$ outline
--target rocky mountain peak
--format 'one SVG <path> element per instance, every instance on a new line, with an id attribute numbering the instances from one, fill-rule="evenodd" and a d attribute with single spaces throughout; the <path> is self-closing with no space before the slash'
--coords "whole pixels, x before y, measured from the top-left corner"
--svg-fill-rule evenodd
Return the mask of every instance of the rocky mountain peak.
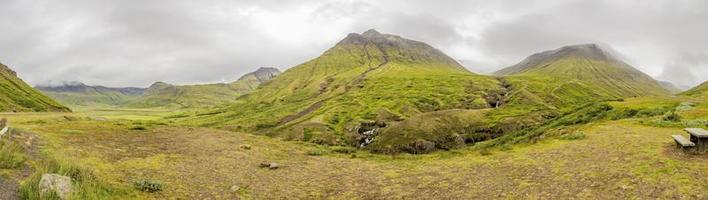
<path id="1" fill-rule="evenodd" d="M 373 29 L 370 29 L 360 34 L 358 33 L 350 33 L 334 47 L 348 48 L 351 46 L 359 46 L 370 45 L 374 46 L 389 56 L 387 59 L 405 62 L 423 62 L 444 63 L 452 66 L 458 69 L 467 71 L 467 70 L 453 59 L 446 55 L 441 51 L 425 43 L 418 41 L 407 39 L 396 35 L 381 33 Z"/>
<path id="2" fill-rule="evenodd" d="M 246 79 L 250 77 L 255 77 L 258 81 L 262 83 L 268 81 L 272 79 L 281 73 L 281 71 L 276 68 L 268 67 L 261 67 L 256 70 L 256 71 L 248 73 L 239 78 L 238 80 L 241 80 Z"/>
<path id="3" fill-rule="evenodd" d="M 0 71 L 4 71 L 10 74 L 11 75 L 16 77 L 17 76 L 16 72 L 11 69 L 5 65 L 1 63 L 0 64 Z"/>

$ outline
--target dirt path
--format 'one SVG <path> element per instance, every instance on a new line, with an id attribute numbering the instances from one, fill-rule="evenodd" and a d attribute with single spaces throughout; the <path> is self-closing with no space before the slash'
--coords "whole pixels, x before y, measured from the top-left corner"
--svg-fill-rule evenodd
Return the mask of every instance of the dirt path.
<path id="1" fill-rule="evenodd" d="M 265 137 L 207 129 L 162 127 L 147 131 L 132 131 L 119 127 L 112 128 L 108 125 L 73 122 L 71 134 L 60 134 L 67 155 L 80 155 L 84 165 L 100 167 L 98 175 L 114 182 L 128 184 L 135 180 L 147 178 L 160 180 L 165 183 L 165 191 L 153 194 L 143 194 L 145 198 L 228 199 L 495 199 L 499 198 L 522 199 L 657 199 L 705 199 L 706 195 L 701 193 L 708 185 L 708 156 L 687 156 L 675 150 L 669 135 L 678 133 L 679 129 L 645 127 L 622 122 L 608 122 L 583 129 L 588 137 L 582 140 L 563 141 L 550 139 L 540 143 L 484 156 L 470 149 L 419 156 L 404 155 L 396 157 L 358 153 L 356 158 L 340 154 L 308 157 L 307 152 L 315 148 L 311 145 L 280 141 Z M 276 171 L 257 167 L 263 161 L 278 162 L 282 167 Z M 43 133 L 66 129 L 66 123 L 44 127 Z M 253 146 L 249 151 L 238 147 L 243 144 Z M 232 186 L 238 186 L 240 190 L 232 191 Z"/>
<path id="2" fill-rule="evenodd" d="M 20 200 L 18 192 L 19 188 L 18 184 L 16 181 L 0 177 L 0 200 Z"/>
<path id="3" fill-rule="evenodd" d="M 31 175 L 33 169 L 26 163 L 22 168 L 18 170 L 14 170 L 10 173 L 10 177 L 4 177 L 0 176 L 0 200 L 20 200 L 19 189 L 19 181 L 24 179 Z M 11 133 L 12 141 L 20 143 L 25 144 L 25 150 L 30 160 L 37 159 L 39 155 L 39 149 L 38 140 L 34 134 L 24 131 L 21 132 L 16 130 L 12 130 Z"/>

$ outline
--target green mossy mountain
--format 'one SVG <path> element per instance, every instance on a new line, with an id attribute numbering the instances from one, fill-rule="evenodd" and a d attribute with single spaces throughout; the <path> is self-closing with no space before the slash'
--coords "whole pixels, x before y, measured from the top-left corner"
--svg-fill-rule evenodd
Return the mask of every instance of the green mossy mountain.
<path id="1" fill-rule="evenodd" d="M 471 143 L 488 140 L 510 134 L 523 138 L 538 127 L 552 127 L 544 124 L 566 124 L 552 121 L 559 120 L 586 122 L 572 117 L 607 112 L 583 109 L 588 106 L 603 108 L 601 102 L 635 96 L 668 95 L 669 93 L 652 78 L 628 65 L 595 45 L 575 45 L 533 55 L 519 64 L 498 72 L 496 77 L 474 74 L 440 51 L 424 43 L 370 30 L 361 34 L 352 33 L 317 58 L 291 68 L 253 92 L 243 96 L 233 103 L 196 113 L 182 120 L 185 124 L 225 128 L 231 130 L 253 132 L 294 140 L 333 145 L 353 145 L 367 148 L 375 152 L 388 153 L 425 153 L 441 149 L 452 149 Z"/>
<path id="2" fill-rule="evenodd" d="M 128 87 L 126 88 L 115 88 L 100 86 L 89 86 L 79 82 L 65 82 L 57 85 L 48 84 L 35 86 L 35 88 L 41 91 L 45 94 L 55 99 L 65 105 L 74 106 L 93 106 L 97 107 L 114 106 L 119 106 L 137 98 L 142 95 L 145 89 L 141 88 Z"/>
<path id="3" fill-rule="evenodd" d="M 627 64 L 617 57 L 612 52 L 594 44 L 585 44 L 562 47 L 558 49 L 534 54 L 519 63 L 496 72 L 495 75 L 502 76 L 511 84 L 518 88 L 518 92 L 528 92 L 537 96 L 533 98 L 554 106 L 566 107 L 570 105 L 575 105 L 592 100 L 617 99 L 640 96 L 663 96 L 671 94 L 660 83 L 644 73 Z"/>
<path id="4" fill-rule="evenodd" d="M 294 140 L 308 141 L 326 144 L 356 144 L 360 135 L 357 131 L 363 122 L 380 121 L 394 123 L 422 113 L 451 109 L 477 109 L 490 107 L 488 100 L 489 94 L 503 90 L 502 84 L 494 77 L 477 75 L 468 71 L 453 59 L 436 49 L 424 43 L 388 34 L 382 34 L 374 30 L 369 30 L 362 34 L 352 33 L 318 57 L 302 64 L 291 68 L 250 94 L 239 98 L 235 103 L 221 108 L 200 113 L 184 122 L 205 126 L 212 126 L 244 131 L 253 131 Z"/>
<path id="5" fill-rule="evenodd" d="M 701 84 L 686 91 L 682 93 L 679 95 L 696 97 L 703 98 L 708 98 L 708 81 L 706 81 Z"/>
<path id="6" fill-rule="evenodd" d="M 277 68 L 259 68 L 258 70 L 244 75 L 236 81 L 229 83 L 206 84 L 194 85 L 173 85 L 162 82 L 156 82 L 146 89 L 142 95 L 126 104 L 126 106 L 133 107 L 167 107 L 186 108 L 205 107 L 214 106 L 227 103 L 232 102 L 238 97 L 254 90 L 260 85 L 267 82 L 281 73 Z"/>
<path id="7" fill-rule="evenodd" d="M 0 63 L 0 111 L 6 112 L 10 111 L 17 112 L 53 112 L 57 111 L 62 112 L 67 112 L 71 110 L 33 88 L 18 77 L 16 73 L 8 67 Z"/>

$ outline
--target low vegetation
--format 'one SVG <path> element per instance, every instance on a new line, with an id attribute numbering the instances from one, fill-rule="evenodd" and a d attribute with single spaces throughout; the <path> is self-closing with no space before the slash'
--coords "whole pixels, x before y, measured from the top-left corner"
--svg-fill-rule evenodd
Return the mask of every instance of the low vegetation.
<path id="1" fill-rule="evenodd" d="M 102 182 L 100 178 L 96 176 L 92 170 L 76 165 L 74 161 L 56 159 L 63 156 L 55 156 L 42 159 L 38 161 L 32 166 L 34 171 L 31 175 L 22 182 L 20 189 L 20 196 L 24 199 L 56 199 L 47 196 L 40 191 L 39 184 L 40 180 L 43 174 L 51 173 L 70 177 L 72 181 L 72 192 L 69 197 L 72 199 L 103 199 L 122 196 L 128 194 L 129 191 L 123 188 L 118 188 Z"/>
<path id="2" fill-rule="evenodd" d="M 540 135 L 551 136 L 555 134 L 562 140 L 540 138 L 526 142 L 500 144 L 492 148 L 477 148 L 497 140 L 490 140 L 475 144 L 470 147 L 419 155 L 403 153 L 392 156 L 376 154 L 350 147 L 337 147 L 298 142 L 290 142 L 249 134 L 210 129 L 157 125 L 149 131 L 129 130 L 133 123 L 120 119 L 119 113 L 114 113 L 114 121 L 102 122 L 83 118 L 77 121 L 65 121 L 61 115 L 14 115 L 11 119 L 15 124 L 41 135 L 46 144 L 42 161 L 33 161 L 32 167 L 38 170 L 23 182 L 22 191 L 26 198 L 36 195 L 37 177 L 42 173 L 57 173 L 71 177 L 78 189 L 73 195 L 79 199 L 136 199 L 193 198 L 256 199 L 283 198 L 308 199 L 337 198 L 391 198 L 414 199 L 429 198 L 462 199 L 472 196 L 482 198 L 496 198 L 500 193 L 510 198 L 673 198 L 699 198 L 705 185 L 701 178 L 708 169 L 701 157 L 688 157 L 674 150 L 670 135 L 680 132 L 679 128 L 658 128 L 641 125 L 641 120 L 662 119 L 662 115 L 611 120 L 609 115 L 623 108 L 650 109 L 650 101 L 628 99 L 621 102 L 612 102 L 589 106 L 574 113 L 560 115 L 556 123 L 564 128 L 552 129 Z M 697 103 L 693 110 L 679 112 L 683 121 L 706 118 L 697 114 L 708 110 L 703 103 Z M 278 162 L 282 167 L 277 170 L 261 170 L 258 165 L 264 161 Z M 162 186 L 160 192 L 147 192 L 160 187 L 149 180 L 159 180 Z M 678 105 L 685 100 L 676 99 L 666 105 Z M 250 150 L 238 148 L 242 143 L 251 146 Z M 144 181 L 146 187 L 136 187 L 136 182 Z M 40 127 L 32 121 L 46 121 Z M 318 156 L 310 156 L 307 152 L 317 152 Z M 134 116 L 132 112 L 124 112 L 125 116 Z M 65 129 L 76 130 L 70 134 Z"/>
<path id="3" fill-rule="evenodd" d="M 25 148 L 20 145 L 10 141 L 0 139 L 0 169 L 13 169 L 21 167 L 27 158 L 25 152 Z"/>
<path id="4" fill-rule="evenodd" d="M 163 186 L 162 182 L 154 180 L 144 179 L 142 180 L 137 181 L 134 183 L 134 187 L 139 190 L 145 192 L 150 192 L 150 193 L 154 192 L 158 192 L 162 190 Z"/>

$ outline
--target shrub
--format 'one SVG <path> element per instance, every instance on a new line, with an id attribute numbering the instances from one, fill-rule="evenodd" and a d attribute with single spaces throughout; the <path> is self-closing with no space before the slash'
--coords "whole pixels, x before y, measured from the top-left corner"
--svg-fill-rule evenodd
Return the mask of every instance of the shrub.
<path id="1" fill-rule="evenodd" d="M 311 150 L 307 152 L 307 155 L 312 156 L 320 156 L 325 154 L 326 152 L 324 150 L 318 149 L 314 149 L 316 150 Z"/>
<path id="2" fill-rule="evenodd" d="M 256 124 L 256 128 L 259 129 L 263 129 L 272 128 L 276 126 L 276 124 L 270 123 L 259 123 L 261 124 Z"/>
<path id="3" fill-rule="evenodd" d="M 630 118 L 635 117 L 639 112 L 639 110 L 633 109 L 629 108 L 631 109 L 618 109 L 613 112 L 610 113 L 610 119 L 615 120 Z"/>
<path id="4" fill-rule="evenodd" d="M 24 149 L 20 146 L 14 143 L 6 141 L 0 141 L 0 169 L 12 169 L 20 167 L 25 162 L 26 158 L 24 154 Z"/>
<path id="5" fill-rule="evenodd" d="M 429 153 L 435 150 L 435 143 L 422 139 L 418 139 L 411 143 L 412 144 L 406 145 L 403 149 L 407 152 L 413 154 L 422 154 Z"/>
<path id="6" fill-rule="evenodd" d="M 351 154 L 356 152 L 357 151 L 356 148 L 350 147 L 334 147 L 332 151 L 337 153 L 346 154 Z"/>
<path id="7" fill-rule="evenodd" d="M 465 144 L 465 139 L 461 136 L 457 134 L 453 134 L 449 135 L 443 136 L 436 141 L 436 147 L 440 149 L 449 150 L 459 148 L 464 146 Z"/>
<path id="8" fill-rule="evenodd" d="M 693 109 L 693 108 L 696 104 L 697 103 L 689 102 L 685 102 L 681 103 L 678 107 L 677 106 L 675 110 L 678 111 L 687 111 Z"/>
<path id="9" fill-rule="evenodd" d="M 586 135 L 582 132 L 573 132 L 575 133 L 568 134 L 561 137 L 561 139 L 568 140 L 576 140 L 585 139 L 586 137 Z"/>
<path id="10" fill-rule="evenodd" d="M 162 190 L 163 185 L 161 182 L 154 180 L 145 179 L 143 180 L 137 181 L 134 183 L 134 187 L 139 190 L 144 192 L 148 192 L 152 193 L 154 192 L 158 192 Z"/>
<path id="11" fill-rule="evenodd" d="M 501 151 L 509 151 L 513 149 L 510 145 L 506 144 L 504 144 L 499 147 Z"/>
<path id="12" fill-rule="evenodd" d="M 493 155 L 492 154 L 492 152 L 487 148 L 485 148 L 479 151 L 480 155 L 485 156 Z"/>
<path id="13" fill-rule="evenodd" d="M 677 122 L 681 121 L 681 117 L 678 113 L 671 111 L 672 112 L 667 112 L 663 117 L 662 119 L 665 121 L 673 122 Z"/>
<path id="14" fill-rule="evenodd" d="M 642 117 L 650 117 L 654 116 L 661 115 L 673 109 L 669 107 L 657 107 L 655 108 L 649 108 L 640 110 L 637 114 L 637 116 Z"/>

